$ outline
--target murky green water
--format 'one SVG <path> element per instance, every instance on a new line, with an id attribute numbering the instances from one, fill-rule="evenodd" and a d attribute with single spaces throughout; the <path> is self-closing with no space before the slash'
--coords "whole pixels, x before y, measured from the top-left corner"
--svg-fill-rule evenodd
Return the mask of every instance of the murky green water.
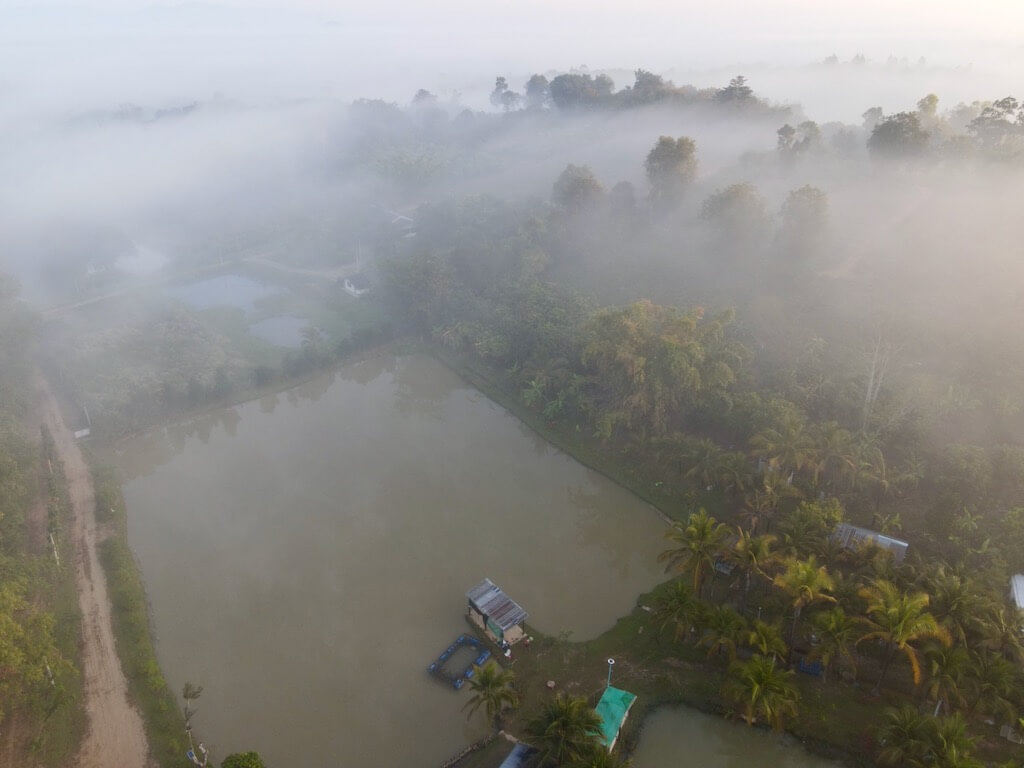
<path id="1" fill-rule="evenodd" d="M 838 763 L 812 756 L 790 737 L 748 727 L 684 707 L 659 709 L 648 717 L 633 757 L 632 768 L 680 768 L 693 766 L 703 768 L 840 768 Z"/>
<path id="2" fill-rule="evenodd" d="M 530 612 L 530 622 L 543 631 L 589 638 L 608 628 L 663 576 L 655 561 L 664 527 L 650 507 L 558 451 L 429 357 L 413 356 L 368 360 L 289 391 L 140 437 L 119 447 L 132 546 L 139 559 L 152 607 L 160 659 L 173 689 L 188 680 L 205 686 L 194 725 L 221 757 L 231 750 L 255 749 L 276 766 L 431 766 L 485 732 L 482 715 L 469 722 L 460 710 L 470 694 L 449 689 L 427 675 L 424 668 L 464 629 L 465 590 L 489 576 Z"/>

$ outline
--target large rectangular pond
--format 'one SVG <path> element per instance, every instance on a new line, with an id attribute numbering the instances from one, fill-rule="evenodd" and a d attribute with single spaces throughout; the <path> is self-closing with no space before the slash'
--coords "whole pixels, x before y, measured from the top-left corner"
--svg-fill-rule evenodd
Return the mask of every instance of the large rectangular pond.
<path id="1" fill-rule="evenodd" d="M 462 708 L 470 692 L 453 691 L 427 675 L 424 667 L 464 628 L 465 590 L 489 576 L 530 612 L 530 623 L 543 631 L 583 639 L 598 635 L 634 606 L 637 595 L 664 578 L 654 558 L 663 547 L 664 524 L 649 506 L 541 440 L 512 416 L 427 356 L 380 357 L 347 367 L 295 389 L 141 436 L 119 446 L 131 545 L 138 556 L 152 609 L 161 664 L 177 692 L 186 680 L 206 686 L 194 725 L 221 758 L 230 751 L 255 748 L 272 766 L 431 766 L 486 732 L 482 715 L 468 722 Z"/>

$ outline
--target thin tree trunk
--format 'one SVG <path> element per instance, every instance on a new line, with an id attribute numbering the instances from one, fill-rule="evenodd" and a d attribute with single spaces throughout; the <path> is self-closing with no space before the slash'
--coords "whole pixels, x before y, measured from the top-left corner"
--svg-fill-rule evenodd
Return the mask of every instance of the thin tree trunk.
<path id="1" fill-rule="evenodd" d="M 791 664 L 795 645 L 796 632 L 802 606 L 797 605 L 794 610 L 793 623 L 792 621 L 789 646 L 787 658 L 787 664 Z"/>
<path id="2" fill-rule="evenodd" d="M 873 690 L 873 694 L 878 695 L 880 692 L 881 685 L 889 667 L 893 656 L 895 652 L 895 644 L 890 643 L 889 648 L 886 654 L 881 673 Z"/>
<path id="3" fill-rule="evenodd" d="M 744 613 L 746 610 L 751 582 L 751 573 L 748 569 L 745 575 L 745 586 L 741 600 L 741 613 Z"/>

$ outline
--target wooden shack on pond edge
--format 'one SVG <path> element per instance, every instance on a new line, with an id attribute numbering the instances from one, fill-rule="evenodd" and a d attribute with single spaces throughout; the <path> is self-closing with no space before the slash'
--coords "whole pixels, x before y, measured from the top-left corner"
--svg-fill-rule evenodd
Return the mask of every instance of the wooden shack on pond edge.
<path id="1" fill-rule="evenodd" d="M 468 600 L 468 616 L 472 623 L 478 627 L 495 643 L 513 645 L 526 637 L 523 625 L 528 616 L 525 610 L 508 596 L 489 579 L 485 579 L 466 593 Z"/>

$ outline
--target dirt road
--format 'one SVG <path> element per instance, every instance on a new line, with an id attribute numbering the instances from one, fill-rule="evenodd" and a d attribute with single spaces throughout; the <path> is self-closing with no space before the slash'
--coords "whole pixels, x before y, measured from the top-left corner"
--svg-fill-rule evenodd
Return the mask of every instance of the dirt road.
<path id="1" fill-rule="evenodd" d="M 78 761 L 78 768 L 145 768 L 148 764 L 148 748 L 141 717 L 127 697 L 127 685 L 116 651 L 111 622 L 111 611 L 105 575 L 99 563 L 97 551 L 98 535 L 94 513 L 95 505 L 90 473 L 73 435 L 62 420 L 56 400 L 43 378 L 37 377 L 37 389 L 43 421 L 52 433 L 57 452 L 64 464 L 73 512 L 73 538 L 75 542 L 75 574 L 83 626 L 82 667 L 86 708 L 89 724 Z"/>

